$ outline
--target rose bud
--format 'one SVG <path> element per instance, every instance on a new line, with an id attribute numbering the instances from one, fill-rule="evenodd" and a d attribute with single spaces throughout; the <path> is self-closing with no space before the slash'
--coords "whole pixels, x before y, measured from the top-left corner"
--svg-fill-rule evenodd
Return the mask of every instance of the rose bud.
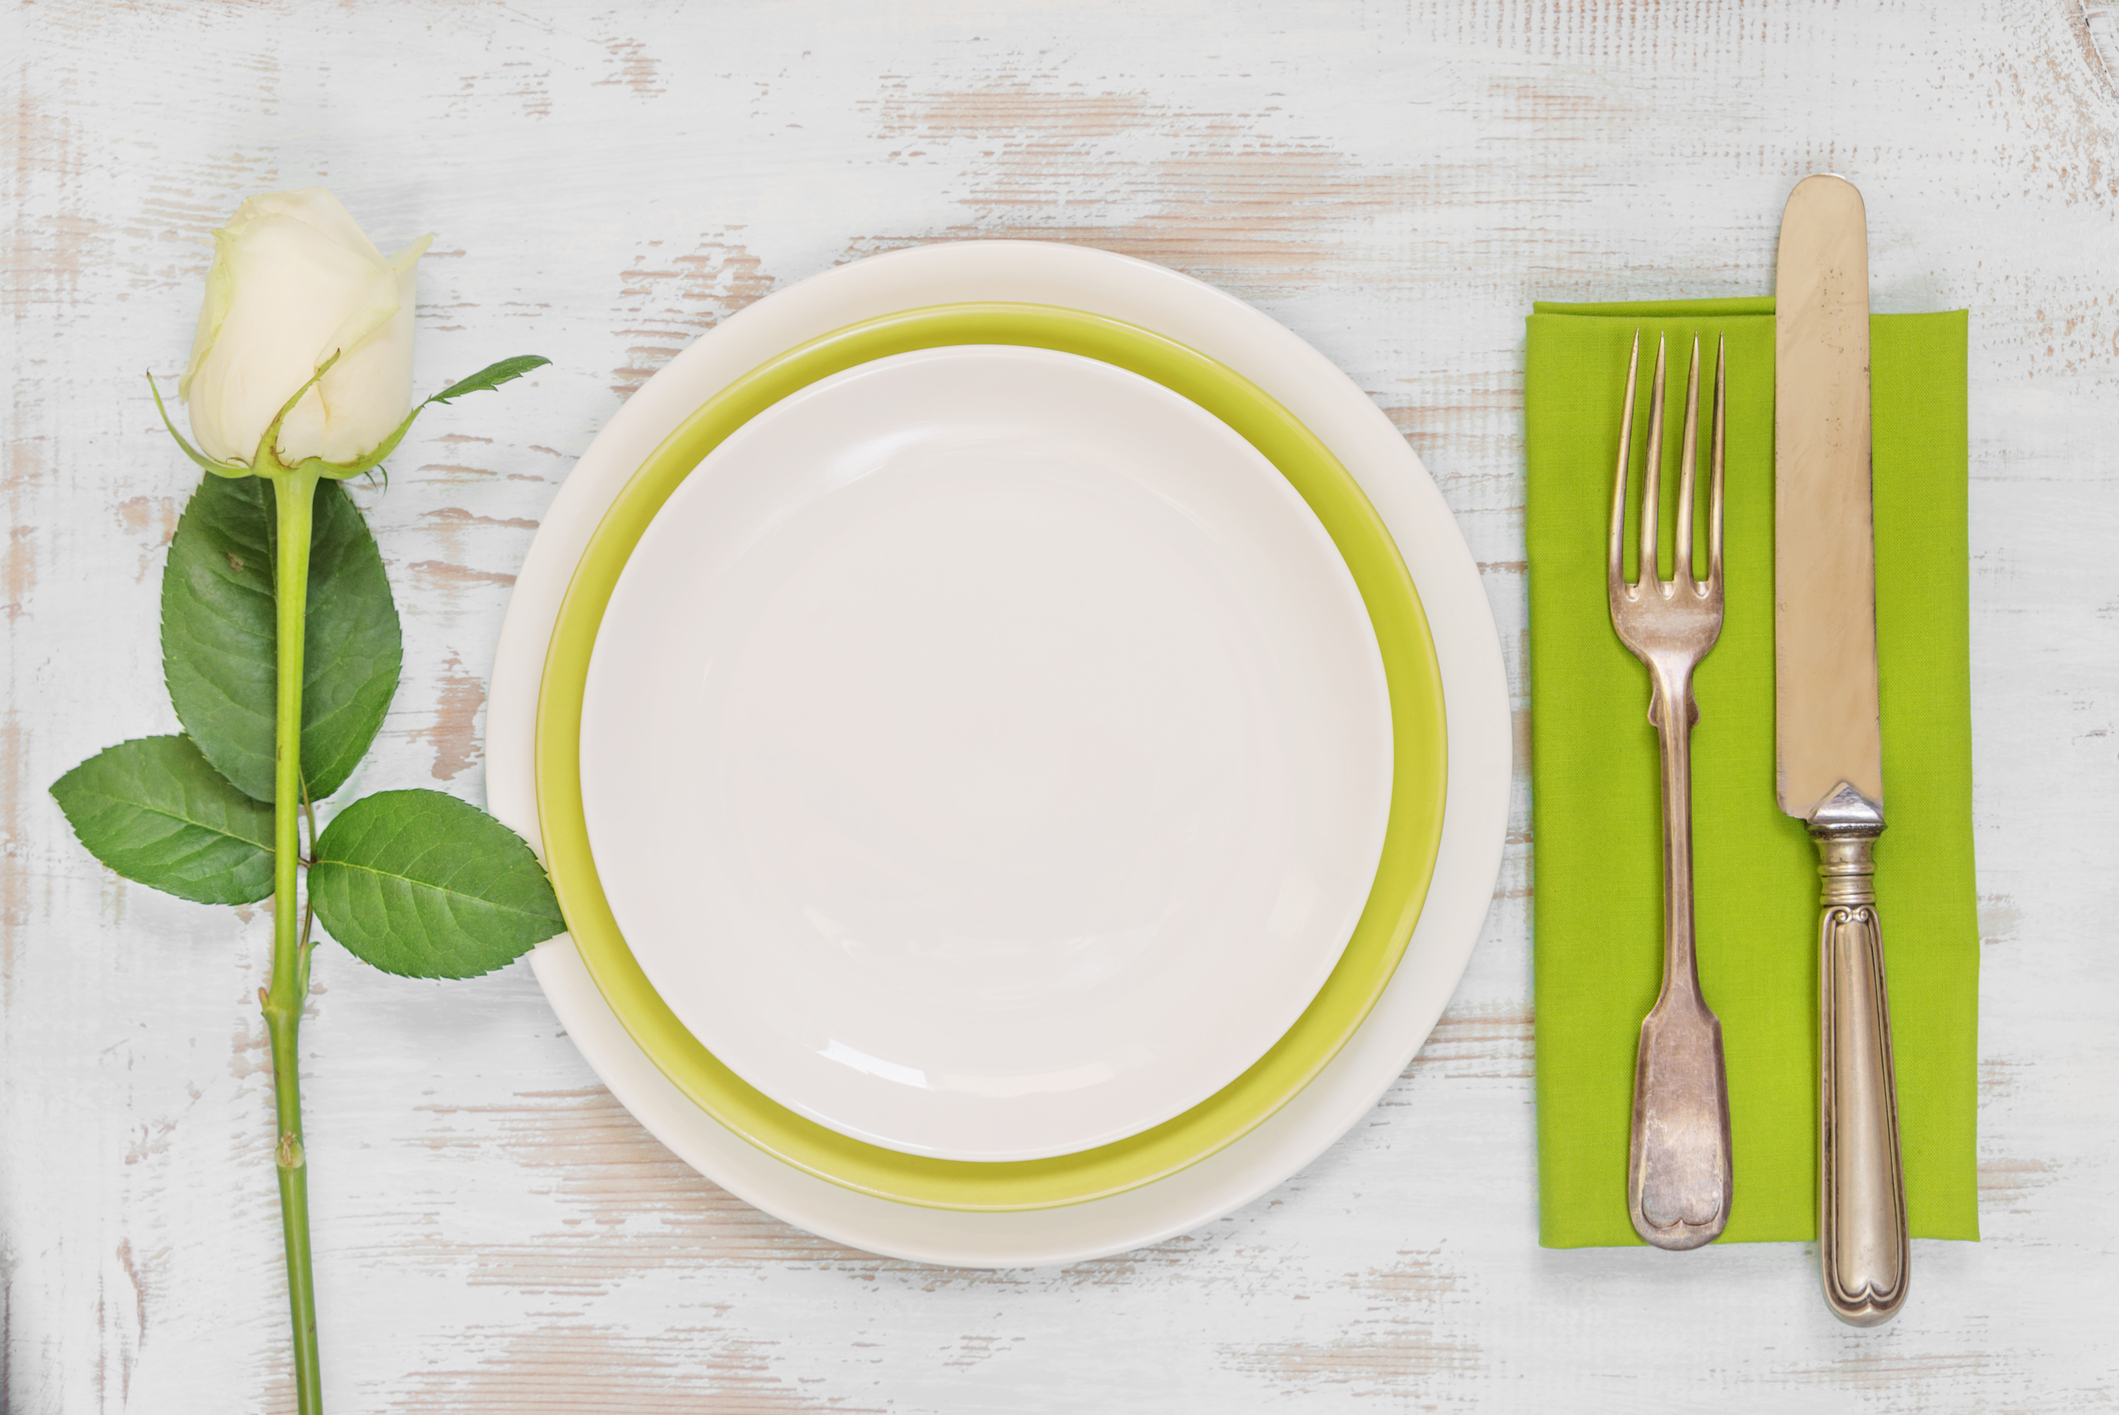
<path id="1" fill-rule="evenodd" d="M 415 263 L 433 238 L 429 234 L 386 260 L 338 200 L 323 188 L 252 196 L 214 236 L 216 246 L 189 366 L 179 385 L 199 447 L 210 458 L 251 466 L 267 429 L 290 397 L 336 354 L 339 358 L 284 418 L 276 453 L 286 466 L 317 456 L 331 463 L 357 463 L 399 428 L 411 404 Z"/>

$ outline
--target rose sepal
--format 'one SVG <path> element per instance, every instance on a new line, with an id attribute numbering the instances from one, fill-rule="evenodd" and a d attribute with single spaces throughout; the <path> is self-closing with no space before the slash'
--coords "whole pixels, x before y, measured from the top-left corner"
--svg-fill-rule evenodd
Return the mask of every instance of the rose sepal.
<path id="1" fill-rule="evenodd" d="M 190 459 L 208 472 L 221 477 L 233 479 L 251 475 L 252 469 L 236 462 L 222 462 L 208 457 L 193 447 L 175 427 L 168 415 L 151 372 L 147 376 L 158 413 L 171 436 Z"/>
<path id="2" fill-rule="evenodd" d="M 541 356 L 511 356 L 447 387 L 413 407 L 392 433 L 367 454 L 351 463 L 333 463 L 316 456 L 289 466 L 281 461 L 276 448 L 283 421 L 338 360 L 342 351 L 334 351 L 283 405 L 261 437 L 252 465 L 217 461 L 196 450 L 173 426 L 150 373 L 150 387 L 166 429 L 186 454 L 197 464 L 213 474 L 231 478 L 252 475 L 271 478 L 294 473 L 325 479 L 342 480 L 373 470 L 393 452 L 421 412 L 430 404 L 447 403 L 467 393 L 493 389 L 551 361 Z"/>
<path id="3" fill-rule="evenodd" d="M 430 396 L 412 409 L 394 431 L 370 453 L 352 463 L 336 464 L 313 459 L 301 464 L 302 468 L 315 470 L 319 475 L 334 479 L 344 479 L 373 469 L 392 453 L 420 413 L 429 405 L 447 403 L 467 393 L 493 389 L 551 361 L 543 356 L 513 356 L 494 363 Z"/>

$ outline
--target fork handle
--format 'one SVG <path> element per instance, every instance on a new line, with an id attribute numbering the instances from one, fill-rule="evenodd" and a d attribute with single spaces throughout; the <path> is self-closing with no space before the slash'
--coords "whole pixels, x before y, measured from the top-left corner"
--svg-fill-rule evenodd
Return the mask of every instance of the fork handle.
<path id="1" fill-rule="evenodd" d="M 1714 1241 L 1727 1225 L 1733 1191 L 1729 1106 L 1720 1023 L 1702 997 L 1697 976 L 1691 840 L 1690 730 L 1697 715 L 1687 671 L 1650 661 L 1653 695 L 1649 712 L 1661 744 L 1665 927 L 1664 979 L 1660 995 L 1642 1025 L 1638 1050 L 1628 1173 L 1629 1216 L 1638 1235 L 1651 1246 L 1682 1251 Z"/>
<path id="2" fill-rule="evenodd" d="M 1814 828 L 1824 885 L 1819 929 L 1821 1029 L 1818 1214 L 1820 1266 L 1826 1301 L 1835 1315 L 1853 1326 L 1874 1326 L 1890 1320 L 1902 1306 L 1907 1290 L 1909 1253 L 1884 957 L 1873 888 L 1873 845 L 1881 826 L 1872 829 Z"/>

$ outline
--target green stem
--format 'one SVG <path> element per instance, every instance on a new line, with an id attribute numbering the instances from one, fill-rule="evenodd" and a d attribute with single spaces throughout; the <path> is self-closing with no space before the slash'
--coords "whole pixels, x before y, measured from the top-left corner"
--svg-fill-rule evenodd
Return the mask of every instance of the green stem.
<path id="1" fill-rule="evenodd" d="M 322 1407 L 299 1088 L 298 1030 L 307 992 L 307 970 L 297 901 L 301 818 L 305 803 L 300 756 L 305 625 L 314 497 L 319 475 L 296 469 L 270 478 L 276 506 L 277 709 L 276 718 L 274 941 L 271 983 L 261 994 L 273 1059 L 278 1139 L 275 1152 L 282 1212 L 299 1415 L 321 1415 Z"/>

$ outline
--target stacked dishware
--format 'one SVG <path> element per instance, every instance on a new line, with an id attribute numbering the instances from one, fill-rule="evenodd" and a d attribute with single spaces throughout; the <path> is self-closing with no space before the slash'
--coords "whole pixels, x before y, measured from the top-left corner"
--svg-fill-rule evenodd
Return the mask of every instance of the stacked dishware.
<path id="1" fill-rule="evenodd" d="M 985 242 L 902 251 L 836 269 L 762 300 L 705 335 L 632 397 L 581 459 L 549 512 L 518 581 L 494 672 L 488 730 L 491 803 L 546 859 L 572 932 L 538 949 L 534 967 L 563 1024 L 614 1094 L 675 1152 L 740 1198 L 830 1238 L 896 1256 L 980 1267 L 1069 1261 L 1134 1248 L 1211 1220 L 1282 1182 L 1364 1114 L 1426 1039 L 1477 940 L 1499 864 L 1510 770 L 1510 714 L 1494 624 L 1465 544 L 1434 485 L 1384 414 L 1320 354 L 1260 311 L 1171 271 L 1116 255 L 1057 245 Z"/>

